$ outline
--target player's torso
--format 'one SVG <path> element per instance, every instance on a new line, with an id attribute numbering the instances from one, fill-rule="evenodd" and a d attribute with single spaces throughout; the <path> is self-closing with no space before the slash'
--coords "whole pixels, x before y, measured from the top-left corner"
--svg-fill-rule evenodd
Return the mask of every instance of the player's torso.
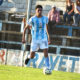
<path id="1" fill-rule="evenodd" d="M 46 26 L 46 17 L 42 16 L 44 17 L 39 18 L 35 16 L 32 18 L 32 27 L 31 31 L 32 35 L 32 39 L 38 40 L 42 39 L 40 40 L 44 39 L 47 39 Z"/>

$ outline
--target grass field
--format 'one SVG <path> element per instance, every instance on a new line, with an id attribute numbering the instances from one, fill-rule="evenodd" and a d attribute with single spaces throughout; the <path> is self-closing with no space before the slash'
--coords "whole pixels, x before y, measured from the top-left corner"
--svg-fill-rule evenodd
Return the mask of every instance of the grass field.
<path id="1" fill-rule="evenodd" d="M 80 80 L 80 74 L 76 73 L 63 72 L 59 71 L 54 71 L 53 70 L 52 75 L 45 75 L 43 74 L 43 70 L 42 69 L 30 68 L 24 67 L 20 67 L 10 66 L 0 65 L 0 80 Z"/>

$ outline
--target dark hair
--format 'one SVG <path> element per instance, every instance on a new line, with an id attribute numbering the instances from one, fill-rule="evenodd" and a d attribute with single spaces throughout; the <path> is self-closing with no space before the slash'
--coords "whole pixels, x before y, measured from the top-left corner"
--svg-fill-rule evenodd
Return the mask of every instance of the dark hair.
<path id="1" fill-rule="evenodd" d="M 36 5 L 35 9 L 39 8 L 43 9 L 42 5 Z"/>

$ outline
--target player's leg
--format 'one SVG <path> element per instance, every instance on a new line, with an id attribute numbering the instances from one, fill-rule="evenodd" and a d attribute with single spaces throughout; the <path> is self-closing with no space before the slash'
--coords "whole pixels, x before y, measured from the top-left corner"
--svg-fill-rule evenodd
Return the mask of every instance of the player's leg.
<path id="1" fill-rule="evenodd" d="M 28 64 L 29 60 L 34 58 L 35 54 L 35 50 L 36 52 L 38 48 L 38 44 L 36 42 L 32 42 L 31 44 L 30 55 L 25 61 L 25 64 Z"/>
<path id="2" fill-rule="evenodd" d="M 40 45 L 40 49 L 42 49 L 44 53 L 45 61 L 46 67 L 50 68 L 49 67 L 49 63 L 48 50 L 48 42 L 49 41 L 45 40 L 41 42 Z"/>
<path id="3" fill-rule="evenodd" d="M 30 52 L 30 57 L 29 57 L 25 60 L 25 64 L 28 64 L 29 60 L 34 58 L 35 54 L 35 52 Z"/>
<path id="4" fill-rule="evenodd" d="M 47 47 L 46 49 L 43 50 L 45 59 L 45 64 L 48 69 L 50 67 L 49 62 L 48 51 Z"/>

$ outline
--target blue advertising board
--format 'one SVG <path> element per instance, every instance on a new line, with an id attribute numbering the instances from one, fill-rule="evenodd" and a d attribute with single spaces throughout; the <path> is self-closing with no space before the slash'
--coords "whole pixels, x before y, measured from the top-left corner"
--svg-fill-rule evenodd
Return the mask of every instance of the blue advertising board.
<path id="1" fill-rule="evenodd" d="M 73 72 L 80 73 L 80 56 L 77 57 L 77 56 L 61 55 L 49 54 L 50 64 L 52 70 L 62 71 L 69 72 Z M 35 58 L 30 60 L 27 66 L 30 67 L 31 66 L 35 68 L 41 68 L 45 66 L 45 61 L 44 57 L 42 53 L 36 53 Z"/>

